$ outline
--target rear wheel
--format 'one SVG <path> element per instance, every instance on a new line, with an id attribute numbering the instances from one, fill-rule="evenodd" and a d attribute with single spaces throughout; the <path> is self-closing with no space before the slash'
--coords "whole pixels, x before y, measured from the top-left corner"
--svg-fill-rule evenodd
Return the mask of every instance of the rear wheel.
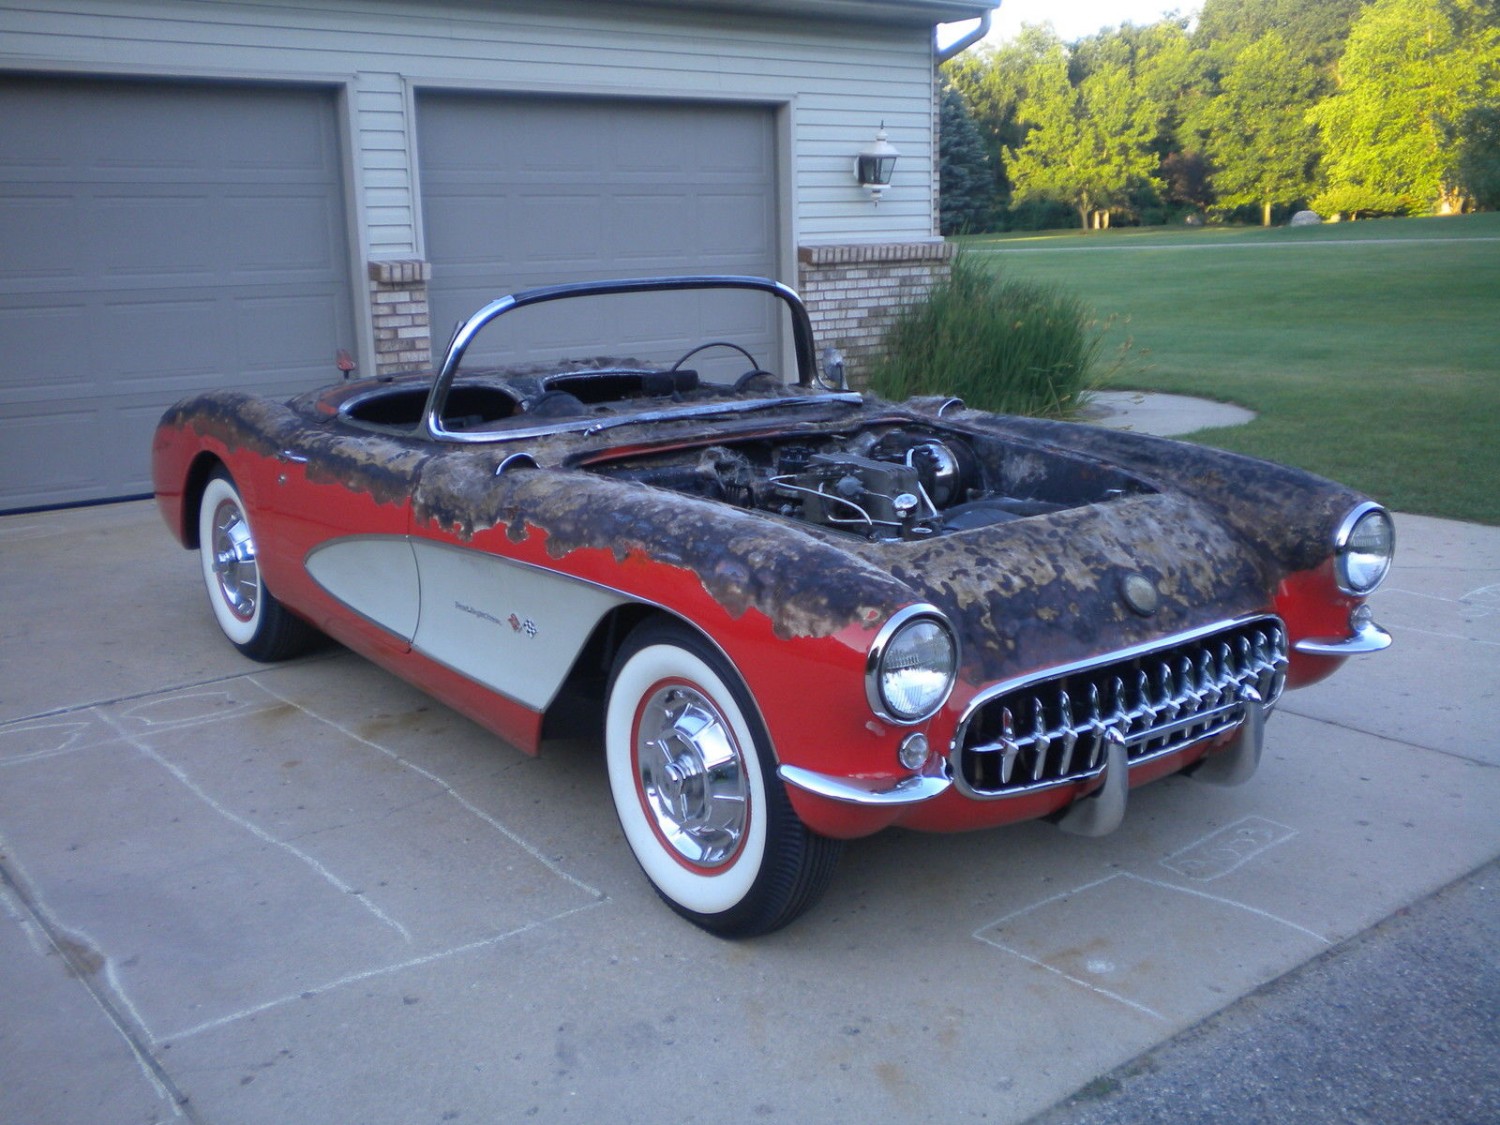
<path id="1" fill-rule="evenodd" d="M 815 902 L 830 881 L 842 844 L 814 834 L 796 816 L 777 775 L 767 737 L 742 682 L 725 659 L 696 634 L 680 625 L 656 622 L 637 629 L 620 654 L 611 682 L 606 718 L 606 755 L 614 802 L 626 839 L 649 881 L 673 910 L 706 930 L 727 937 L 748 937 L 773 931 L 792 921 Z"/>
<path id="2" fill-rule="evenodd" d="M 312 628 L 294 616 L 266 589 L 260 571 L 255 537 L 238 491 L 228 473 L 221 469 L 208 480 L 199 508 L 199 553 L 209 601 L 221 630 L 241 653 L 260 662 L 273 662 L 289 658 L 304 650 L 316 635 Z"/>

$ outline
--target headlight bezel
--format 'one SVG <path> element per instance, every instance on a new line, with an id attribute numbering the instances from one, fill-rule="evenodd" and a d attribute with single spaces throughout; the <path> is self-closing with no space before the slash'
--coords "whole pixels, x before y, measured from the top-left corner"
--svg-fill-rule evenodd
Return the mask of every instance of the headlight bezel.
<path id="1" fill-rule="evenodd" d="M 958 638 L 945 614 L 934 606 L 923 603 L 909 606 L 892 615 L 880 629 L 867 654 L 865 682 L 867 700 L 872 711 L 881 719 L 902 726 L 914 726 L 930 719 L 945 705 L 956 684 L 960 657 Z M 949 655 L 946 669 L 942 670 L 943 680 L 942 690 L 929 697 L 921 708 L 908 711 L 894 705 L 887 695 L 885 684 L 888 662 L 894 652 L 900 652 L 899 642 L 912 630 L 928 624 L 935 625 L 946 639 Z"/>
<path id="2" fill-rule="evenodd" d="M 1381 505 L 1368 501 L 1355 506 L 1341 521 L 1334 538 L 1334 570 L 1336 583 L 1342 593 L 1358 597 L 1366 597 L 1378 589 L 1390 572 L 1395 550 L 1395 526 L 1389 512 Z M 1362 554 L 1372 556 L 1375 552 L 1359 549 L 1360 526 L 1368 519 L 1378 519 L 1384 523 L 1386 544 L 1383 558 L 1373 579 L 1364 583 L 1357 581 L 1351 570 L 1351 557 Z"/>

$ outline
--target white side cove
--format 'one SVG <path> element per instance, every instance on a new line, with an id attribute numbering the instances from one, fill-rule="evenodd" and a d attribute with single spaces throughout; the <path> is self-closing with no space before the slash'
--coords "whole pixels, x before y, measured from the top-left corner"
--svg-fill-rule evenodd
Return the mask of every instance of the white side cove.
<path id="1" fill-rule="evenodd" d="M 421 579 L 421 609 L 412 647 L 426 656 L 536 711 L 550 704 L 594 626 L 607 611 L 631 600 L 618 593 L 539 568 L 474 551 L 418 540 L 412 542 Z"/>
<path id="2" fill-rule="evenodd" d="M 385 536 L 356 536 L 334 540 L 319 546 L 309 553 L 305 565 L 310 575 L 332 596 L 362 616 L 389 630 L 409 642 L 418 628 L 420 581 L 412 546 L 405 537 Z"/>
<path id="3" fill-rule="evenodd" d="M 631 599 L 589 583 L 477 551 L 401 537 L 354 536 L 323 544 L 309 554 L 306 565 L 310 574 L 329 594 L 362 616 L 410 642 L 414 650 L 536 711 L 547 707 L 556 693 L 593 628 L 605 613 Z"/>

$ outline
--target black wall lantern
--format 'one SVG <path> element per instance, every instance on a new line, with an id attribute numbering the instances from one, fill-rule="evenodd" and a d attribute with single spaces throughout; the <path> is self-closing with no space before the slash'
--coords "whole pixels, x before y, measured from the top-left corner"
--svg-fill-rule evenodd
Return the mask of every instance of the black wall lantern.
<path id="1" fill-rule="evenodd" d="M 878 205 L 882 194 L 890 186 L 899 151 L 890 144 L 883 123 L 877 132 L 874 144 L 858 153 L 855 159 L 855 175 L 860 185 L 870 191 L 874 203 Z"/>

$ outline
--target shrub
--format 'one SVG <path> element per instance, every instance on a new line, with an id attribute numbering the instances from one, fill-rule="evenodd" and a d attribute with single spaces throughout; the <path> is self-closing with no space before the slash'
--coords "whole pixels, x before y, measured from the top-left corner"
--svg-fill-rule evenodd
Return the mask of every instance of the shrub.
<path id="1" fill-rule="evenodd" d="M 1095 382 L 1093 371 L 1102 346 L 1102 335 L 1089 309 L 1073 294 L 1053 286 L 1001 278 L 969 255 L 961 254 L 955 259 L 950 279 L 934 287 L 927 299 L 904 312 L 886 338 L 886 355 L 872 369 L 871 386 L 878 395 L 896 401 L 918 395 L 956 395 L 976 409 L 1048 417 L 1065 417 L 1076 411 Z"/>

